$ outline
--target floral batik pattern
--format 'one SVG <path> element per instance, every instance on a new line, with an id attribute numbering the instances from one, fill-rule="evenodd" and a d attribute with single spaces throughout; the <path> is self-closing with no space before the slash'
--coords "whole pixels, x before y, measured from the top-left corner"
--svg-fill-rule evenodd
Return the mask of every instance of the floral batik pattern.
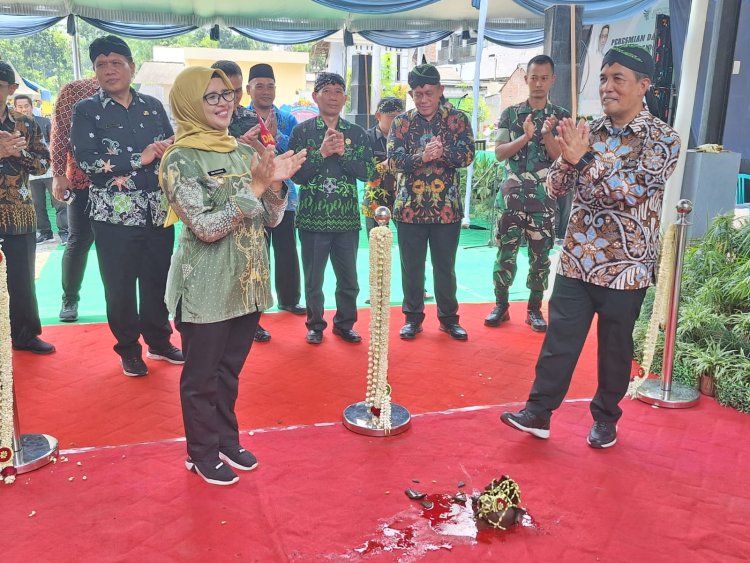
<path id="1" fill-rule="evenodd" d="M 394 220 L 409 223 L 455 223 L 463 218 L 463 208 L 460 192 L 459 169 L 469 166 L 473 162 L 475 152 L 473 132 L 468 118 L 465 114 L 441 104 L 435 115 L 428 121 L 414 108 L 396 117 L 392 124 L 388 140 L 388 157 L 393 163 L 393 169 L 403 173 L 399 176 L 393 213 Z M 436 136 L 441 138 L 444 149 L 443 156 L 438 160 L 426 163 L 422 162 L 422 154 L 428 142 Z"/>
<path id="2" fill-rule="evenodd" d="M 71 139 L 74 154 L 80 168 L 90 179 L 91 219 L 126 226 L 162 225 L 166 216 L 158 181 L 159 159 L 143 166 L 142 153 L 150 144 L 172 136 L 173 131 L 164 109 L 158 100 L 131 90 L 132 100 L 127 108 L 116 102 L 100 89 L 94 96 L 80 102 L 75 106 L 72 120 Z"/>
<path id="3" fill-rule="evenodd" d="M 660 241 L 660 220 L 665 183 L 676 167 L 680 146 L 680 139 L 671 127 L 644 110 L 622 129 L 615 129 L 607 116 L 592 123 L 590 135 L 591 148 L 595 158 L 581 173 L 560 158 L 551 166 L 547 179 L 548 186 L 558 193 L 574 189 L 572 210 L 558 268 L 559 274 L 611 289 L 634 290 L 648 287 L 653 282 Z"/>

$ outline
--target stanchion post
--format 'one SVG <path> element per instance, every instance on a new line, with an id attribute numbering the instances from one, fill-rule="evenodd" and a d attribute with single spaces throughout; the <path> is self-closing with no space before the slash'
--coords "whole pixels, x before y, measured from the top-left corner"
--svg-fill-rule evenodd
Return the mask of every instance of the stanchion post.
<path id="1" fill-rule="evenodd" d="M 0 477 L 7 483 L 13 482 L 16 475 L 26 473 L 39 468 L 53 461 L 58 453 L 58 442 L 55 438 L 45 434 L 21 434 L 12 368 L 12 351 L 10 339 L 10 327 L 9 304 L 7 285 L 7 264 L 5 255 L 0 249 L 0 288 L 5 294 L 0 312 L 0 332 L 5 335 L 0 341 L 0 437 L 10 434 L 11 444 L 0 443 L 0 463 L 3 467 L 0 471 Z M 11 432 L 7 433 L 6 425 L 12 425 Z"/>
<path id="2" fill-rule="evenodd" d="M 349 405 L 343 412 L 343 426 L 356 434 L 380 437 L 396 435 L 404 432 L 411 426 L 411 415 L 406 408 L 390 401 L 390 387 L 387 383 L 387 376 L 389 321 L 391 245 L 392 237 L 388 229 L 391 214 L 387 207 L 381 206 L 376 209 L 374 216 L 378 226 L 370 232 L 370 254 L 371 282 L 370 286 L 371 308 L 370 340 L 368 386 L 367 400 Z M 377 244 L 387 243 L 387 248 L 382 248 L 383 252 L 376 254 Z M 380 258 L 388 263 L 378 263 L 376 257 L 381 254 Z M 384 334 L 385 341 L 378 342 Z M 374 233 L 380 233 L 376 238 Z"/>
<path id="3" fill-rule="evenodd" d="M 671 282 L 671 288 L 669 304 L 665 326 L 665 341 L 663 355 L 661 380 L 650 380 L 645 382 L 638 388 L 637 395 L 638 399 L 644 402 L 658 406 L 670 408 L 688 408 L 697 404 L 700 396 L 698 390 L 672 381 L 674 357 L 674 350 L 679 311 L 682 270 L 687 242 L 687 231 L 690 224 L 687 217 L 693 208 L 692 202 L 686 199 L 681 199 L 676 206 L 678 218 L 675 223 L 676 229 L 676 243 L 674 273 Z"/>

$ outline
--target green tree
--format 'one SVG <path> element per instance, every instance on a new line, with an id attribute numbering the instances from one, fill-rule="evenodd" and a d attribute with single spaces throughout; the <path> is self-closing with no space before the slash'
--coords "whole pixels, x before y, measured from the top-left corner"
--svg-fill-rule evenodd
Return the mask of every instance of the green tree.
<path id="1" fill-rule="evenodd" d="M 64 84 L 72 79 L 72 57 L 70 39 L 66 32 L 58 26 L 53 27 L 33 36 L 14 39 L 6 39 L 0 40 L 0 59 L 9 61 L 22 76 L 55 92 Z"/>

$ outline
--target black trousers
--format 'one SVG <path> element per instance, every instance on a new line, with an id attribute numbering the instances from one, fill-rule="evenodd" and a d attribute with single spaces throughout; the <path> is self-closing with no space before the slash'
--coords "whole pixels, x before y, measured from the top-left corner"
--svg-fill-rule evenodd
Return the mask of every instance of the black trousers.
<path id="1" fill-rule="evenodd" d="M 175 324 L 182 337 L 182 348 L 185 359 L 180 382 L 180 395 L 188 454 L 194 461 L 212 461 L 218 459 L 219 448 L 234 447 L 240 443 L 235 407 L 238 392 L 239 374 L 250 351 L 261 314 L 257 312 L 221 322 L 201 324 L 181 322 L 179 310 L 175 317 Z"/>
<path id="2" fill-rule="evenodd" d="M 299 304 L 301 296 L 299 258 L 298 258 L 294 225 L 295 211 L 286 211 L 280 224 L 273 228 L 266 228 L 268 246 L 273 248 L 273 254 L 274 282 L 279 306 L 290 307 Z"/>
<path id="3" fill-rule="evenodd" d="M 139 338 L 141 334 L 148 346 L 158 350 L 170 345 L 171 326 L 168 321 L 168 312 L 164 301 L 167 276 L 174 244 L 174 228 L 152 227 L 135 227 L 92 221 L 92 228 L 95 236 L 98 261 L 105 292 L 108 322 L 111 330 L 117 341 L 114 350 L 123 357 L 141 354 Z"/>
<path id="4" fill-rule="evenodd" d="M 52 234 L 52 230 L 47 210 L 46 199 L 48 193 L 56 213 L 56 224 L 58 231 L 63 233 L 68 231 L 68 205 L 64 202 L 55 199 L 52 195 L 52 177 L 32 179 L 29 184 L 32 194 L 32 198 L 37 218 L 37 231 L 42 234 Z"/>
<path id="5" fill-rule="evenodd" d="M 633 330 L 647 290 L 616 290 L 557 275 L 549 305 L 549 325 L 536 367 L 536 375 L 526 408 L 544 420 L 549 420 L 552 412 L 560 406 L 569 388 L 573 373 L 594 316 L 598 316 L 597 336 L 598 342 L 598 387 L 590 407 L 594 420 L 602 422 L 616 422 L 623 412 L 618 405 L 628 389 L 633 355 Z"/>
<path id="6" fill-rule="evenodd" d="M 330 233 L 300 230 L 299 234 L 305 283 L 305 293 L 307 312 L 307 329 L 323 330 L 328 326 L 324 318 L 324 299 L 323 286 L 325 269 L 330 258 L 336 280 L 335 300 L 337 309 L 333 321 L 334 326 L 344 330 L 352 328 L 357 319 L 356 299 L 359 292 L 356 267 L 359 238 L 359 231 L 351 231 Z"/>
<path id="7" fill-rule="evenodd" d="M 18 235 L 0 235 L 3 240 L 2 249 L 5 255 L 7 272 L 7 282 L 9 297 L 9 311 L 12 343 L 21 346 L 28 344 L 33 338 L 41 334 L 41 327 L 35 290 L 35 265 L 36 237 L 35 233 Z"/>
<path id="8" fill-rule="evenodd" d="M 75 199 L 68 206 L 69 238 L 62 259 L 62 277 L 63 301 L 76 304 L 80 299 L 80 290 L 84 277 L 89 251 L 94 241 L 94 237 L 89 216 L 88 204 L 89 200 L 89 189 L 75 190 Z"/>
<path id="9" fill-rule="evenodd" d="M 407 321 L 421 324 L 425 317 L 424 310 L 425 268 L 428 243 L 433 271 L 433 280 L 438 319 L 446 325 L 459 322 L 455 265 L 460 232 L 460 223 L 440 224 L 419 224 L 396 222 L 401 263 L 402 285 L 404 295 L 402 309 Z"/>

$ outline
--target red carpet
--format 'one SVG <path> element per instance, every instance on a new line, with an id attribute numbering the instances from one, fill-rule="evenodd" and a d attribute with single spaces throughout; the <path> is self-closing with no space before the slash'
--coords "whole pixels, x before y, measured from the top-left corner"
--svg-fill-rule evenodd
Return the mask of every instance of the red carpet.
<path id="1" fill-rule="evenodd" d="M 595 382 L 594 338 L 586 345 L 568 399 L 553 419 L 551 440 L 541 441 L 503 426 L 498 419 L 502 404 L 521 402 L 528 393 L 542 337 L 524 325 L 524 303 L 512 304 L 512 321 L 494 329 L 482 326 L 488 305 L 461 305 L 462 323 L 470 333 L 469 342 L 455 342 L 439 331 L 430 306 L 424 333 L 411 343 L 398 340 L 401 313 L 393 311 L 390 372 L 395 398 L 415 415 L 411 430 L 394 438 L 368 438 L 350 433 L 340 424 L 342 409 L 364 396 L 367 345 L 348 345 L 329 334 L 319 348 L 305 344 L 303 319 L 287 314 L 267 315 L 262 324 L 274 334 L 271 343 L 255 345 L 243 374 L 237 411 L 243 432 L 243 443 L 258 456 L 261 466 L 232 487 L 210 487 L 184 469 L 185 446 L 178 397 L 179 366 L 149 361 L 150 376 L 136 379 L 123 377 L 111 347 L 113 340 L 105 325 L 45 327 L 44 336 L 58 346 L 58 352 L 46 358 L 15 352 L 14 367 L 22 431 L 54 434 L 64 448 L 94 448 L 68 453 L 55 464 L 22 476 L 11 486 L 0 486 L 2 561 L 440 561 L 498 561 L 507 557 L 529 561 L 741 561 L 750 553 L 750 487 L 746 416 L 704 398 L 696 409 L 670 411 L 626 400 L 616 448 L 594 451 L 584 441 L 591 422 L 587 401 Z M 472 526 L 454 524 L 443 512 L 441 499 L 456 492 L 458 481 L 466 482 L 465 492 L 474 493 L 504 473 L 516 479 L 536 526 L 506 533 L 482 532 L 474 537 Z M 409 486 L 428 493 L 437 506 L 428 511 L 402 494 Z M 358 328 L 366 333 L 368 310 L 364 310 Z"/>
<path id="2" fill-rule="evenodd" d="M 43 337 L 56 345 L 58 352 L 44 358 L 25 353 L 14 353 L 14 368 L 22 432 L 48 433 L 58 438 L 62 448 L 127 444 L 181 437 L 183 433 L 178 387 L 181 368 L 167 363 L 147 360 L 151 374 L 143 378 L 124 377 L 112 347 L 114 340 L 106 324 L 45 327 Z M 434 304 L 428 308 L 424 331 L 415 341 L 403 342 L 397 336 L 403 318 L 398 308 L 392 311 L 389 373 L 394 399 L 415 414 L 476 405 L 492 405 L 525 400 L 530 387 L 543 334 L 533 333 L 525 322 L 525 303 L 511 303 L 511 321 L 496 328 L 483 327 L 483 319 L 491 307 L 485 304 L 461 304 L 461 321 L 469 333 L 468 342 L 457 342 L 438 330 Z M 363 399 L 366 386 L 367 342 L 357 345 L 347 344 L 327 331 L 322 345 L 315 347 L 304 342 L 304 319 L 287 313 L 265 314 L 261 324 L 273 334 L 271 342 L 254 345 L 242 374 L 237 410 L 241 428 L 262 428 L 340 420 L 345 406 Z M 590 397 L 595 386 L 595 342 L 587 343 L 568 398 Z M 361 310 L 357 327 L 368 341 L 369 309 Z"/>
<path id="3" fill-rule="evenodd" d="M 587 402 L 566 403 L 554 417 L 551 439 L 540 441 L 499 424 L 499 407 L 447 414 L 428 414 L 414 418 L 412 430 L 390 439 L 367 438 L 350 433 L 339 424 L 255 433 L 243 440 L 259 457 L 260 467 L 231 487 L 209 487 L 182 467 L 184 444 L 177 442 L 107 448 L 67 455 L 68 461 L 20 477 L 14 485 L 1 487 L 4 523 L 0 530 L 4 561 L 397 561 L 682 561 L 742 561 L 750 551 L 750 495 L 746 469 L 750 463 L 746 437 L 747 417 L 703 399 L 697 408 L 683 411 L 657 410 L 638 402 L 625 402 L 618 446 L 597 452 L 584 444 L 590 421 Z M 465 492 L 474 492 L 506 472 L 520 484 L 523 500 L 538 528 L 522 528 L 506 534 L 484 532 L 477 540 L 433 531 L 419 504 L 408 500 L 402 491 L 410 486 L 431 494 L 455 494 L 458 481 L 466 482 Z"/>

